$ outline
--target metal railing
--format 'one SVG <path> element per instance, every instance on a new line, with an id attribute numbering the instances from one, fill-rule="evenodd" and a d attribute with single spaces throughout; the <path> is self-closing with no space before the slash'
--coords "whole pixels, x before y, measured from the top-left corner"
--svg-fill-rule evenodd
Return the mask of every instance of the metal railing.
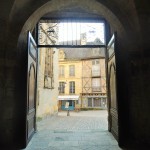
<path id="1" fill-rule="evenodd" d="M 92 91 L 94 92 L 96 92 L 99 91 L 97 92 L 101 91 L 101 87 L 99 86 L 96 86 L 92 87 Z"/>

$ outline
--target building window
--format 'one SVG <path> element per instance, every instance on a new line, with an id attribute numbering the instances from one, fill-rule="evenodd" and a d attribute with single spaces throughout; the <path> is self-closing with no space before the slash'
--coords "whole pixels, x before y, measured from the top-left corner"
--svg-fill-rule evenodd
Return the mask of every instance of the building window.
<path id="1" fill-rule="evenodd" d="M 88 107 L 92 107 L 92 98 L 88 98 Z"/>
<path id="2" fill-rule="evenodd" d="M 93 98 L 88 98 L 88 107 L 94 107 L 106 109 L 107 107 L 107 99 L 105 98 L 101 98 L 95 97 Z"/>
<path id="3" fill-rule="evenodd" d="M 92 91 L 95 92 L 101 91 L 100 82 L 100 78 L 95 78 L 93 79 L 92 80 Z"/>
<path id="4" fill-rule="evenodd" d="M 106 98 L 102 98 L 101 101 L 101 107 L 106 108 L 107 108 L 107 99 Z"/>
<path id="5" fill-rule="evenodd" d="M 100 65 L 99 60 L 93 60 L 92 63 L 92 76 L 100 76 Z"/>
<path id="6" fill-rule="evenodd" d="M 64 70 L 64 66 L 59 66 L 59 75 L 60 77 L 64 77 L 65 71 Z"/>
<path id="7" fill-rule="evenodd" d="M 92 60 L 92 65 L 99 65 L 100 63 L 98 59 L 94 60 Z"/>
<path id="8" fill-rule="evenodd" d="M 69 75 L 71 76 L 75 76 L 75 66 L 74 65 L 70 65 L 69 68 Z"/>
<path id="9" fill-rule="evenodd" d="M 53 69 L 53 49 L 49 48 L 47 48 L 45 54 L 45 65 L 44 80 L 44 87 L 47 88 L 51 88 L 49 89 L 54 88 L 54 84 Z"/>
<path id="10" fill-rule="evenodd" d="M 64 94 L 65 92 L 65 82 L 59 82 L 59 92 L 60 94 Z"/>
<path id="11" fill-rule="evenodd" d="M 93 103 L 94 107 L 100 107 L 101 105 L 101 100 L 98 98 L 94 98 Z"/>
<path id="12" fill-rule="evenodd" d="M 69 92 L 70 94 L 74 94 L 75 92 L 75 83 L 76 82 L 73 81 L 69 82 Z"/>

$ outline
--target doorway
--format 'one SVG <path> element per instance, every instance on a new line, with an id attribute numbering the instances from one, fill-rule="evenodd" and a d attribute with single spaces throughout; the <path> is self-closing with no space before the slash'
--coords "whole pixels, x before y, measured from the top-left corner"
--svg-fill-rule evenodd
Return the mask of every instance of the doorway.
<path id="1" fill-rule="evenodd" d="M 84 20 L 83 25 L 81 21 L 73 20 L 63 20 L 55 22 L 57 20 L 42 20 L 42 23 L 39 23 L 36 35 L 38 35 L 37 40 L 38 38 L 38 47 L 41 55 L 44 47 L 46 53 L 45 59 L 44 81 L 44 88 L 43 94 L 47 90 L 53 90 L 55 86 L 54 85 L 54 75 L 52 71 L 55 67 L 53 59 L 53 55 L 59 55 L 61 61 L 66 58 L 66 52 L 64 52 L 64 49 L 78 51 L 80 50 L 81 54 L 84 48 L 86 50 L 88 49 L 90 53 L 90 57 L 86 55 L 86 58 L 80 58 L 81 62 L 82 70 L 81 68 L 82 73 L 81 80 L 82 86 L 81 91 L 78 96 L 78 102 L 74 103 L 75 100 L 69 100 L 69 105 L 70 110 L 74 110 L 76 104 L 81 109 L 89 109 L 95 107 L 97 108 L 104 107 L 108 104 L 108 116 L 109 130 L 118 140 L 117 105 L 114 110 L 115 110 L 116 115 L 114 118 L 114 113 L 112 110 L 112 103 L 116 102 L 116 97 L 112 97 L 112 95 L 116 94 L 116 89 L 115 92 L 111 85 L 117 84 L 114 81 L 116 77 L 111 75 L 115 73 L 114 70 L 112 74 L 112 70 L 109 67 L 109 63 L 110 59 L 113 59 L 113 65 L 115 66 L 115 55 L 114 47 L 115 49 L 114 41 L 115 43 L 114 37 L 110 41 L 109 45 L 106 47 L 105 34 L 103 33 L 101 37 L 96 37 L 102 32 L 104 32 L 104 30 L 105 23 L 100 21 L 100 22 L 96 21 L 95 24 L 92 19 L 92 23 L 88 20 Z M 73 78 L 75 75 L 75 67 L 72 62 L 69 66 L 69 70 L 68 74 L 73 79 L 68 82 L 66 77 L 64 78 L 68 83 L 70 89 L 69 90 L 70 94 L 75 94 L 75 82 Z M 102 80 L 98 80 L 103 77 L 99 74 L 100 70 L 100 63 L 99 59 L 103 59 L 104 63 L 106 59 L 106 65 L 104 64 L 103 70 L 106 69 L 104 72 L 106 72 L 105 80 L 105 85 L 100 85 Z M 103 30 L 98 35 L 97 29 L 100 25 L 102 23 Z M 89 72 L 83 76 L 83 74 L 88 70 L 83 70 L 86 68 L 90 68 L 91 73 L 91 77 L 85 75 L 90 75 Z M 44 104 L 44 108 L 47 112 L 51 111 L 51 107 Z M 61 109 L 65 109 L 64 106 L 65 106 L 66 98 L 63 102 L 60 98 L 61 102 Z M 63 37 L 64 33 L 59 33 L 59 29 L 60 30 L 66 31 L 67 36 Z M 85 27 L 85 26 L 89 26 L 83 33 L 82 31 Z M 107 92 L 108 96 L 107 102 L 105 97 Z M 42 102 L 38 100 L 37 107 Z M 60 72 L 64 75 L 64 70 L 63 72 L 62 67 Z M 105 88 L 105 93 L 102 92 L 102 88 Z M 37 93 L 42 95 L 42 92 L 37 91 Z M 42 66 L 42 58 L 39 59 Z M 62 86 L 57 88 L 59 89 L 65 87 Z M 74 41 L 74 35 L 77 38 Z M 61 83 L 65 83 L 65 81 L 61 81 Z M 65 91 L 61 89 L 61 93 Z M 61 40 L 58 42 L 60 36 Z M 106 88 L 106 82 L 107 84 L 107 91 Z M 75 28 L 75 34 L 73 31 Z M 39 109 L 39 115 L 41 110 Z M 88 36 L 87 29 L 89 33 Z M 111 87 L 113 90 L 110 90 Z M 68 99 L 71 97 L 67 97 Z M 53 108 L 53 112 L 55 111 Z M 107 83 L 106 81 L 107 77 Z"/>

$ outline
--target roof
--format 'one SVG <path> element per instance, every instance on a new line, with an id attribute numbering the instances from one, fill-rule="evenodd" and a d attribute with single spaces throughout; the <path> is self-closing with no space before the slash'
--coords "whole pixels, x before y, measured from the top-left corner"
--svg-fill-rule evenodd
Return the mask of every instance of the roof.
<path id="1" fill-rule="evenodd" d="M 65 55 L 65 59 L 81 59 L 92 58 L 101 57 L 105 57 L 105 53 L 104 48 L 62 48 L 64 49 L 60 49 L 64 51 Z"/>

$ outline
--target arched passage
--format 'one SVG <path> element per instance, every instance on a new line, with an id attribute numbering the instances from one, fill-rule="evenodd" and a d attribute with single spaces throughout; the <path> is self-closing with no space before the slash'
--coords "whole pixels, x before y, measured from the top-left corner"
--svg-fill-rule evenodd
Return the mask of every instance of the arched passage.
<path id="1" fill-rule="evenodd" d="M 112 30 L 117 30 L 120 37 L 126 33 L 132 30 L 134 30 L 132 32 L 139 29 L 135 28 L 134 29 L 134 24 L 137 24 L 137 19 L 135 16 L 133 21 L 129 20 L 127 23 L 126 19 L 127 18 L 126 14 L 121 11 L 120 8 L 123 7 L 123 2 L 122 4 L 118 4 L 114 2 L 111 3 L 116 6 L 112 7 L 110 2 L 105 4 L 95 1 L 87 1 L 86 3 L 83 1 L 77 1 L 79 0 L 73 1 L 58 1 L 54 0 L 56 1 L 50 1 L 44 4 L 39 4 L 39 3 L 35 5 L 27 11 L 24 11 L 25 7 L 31 3 L 25 5 L 25 4 L 20 6 L 17 1 L 14 4 L 10 17 L 10 25 L 11 23 L 10 29 L 12 33 L 13 30 L 16 34 L 12 36 L 19 36 L 21 31 L 23 36 L 28 30 L 32 31 L 38 20 L 43 16 L 48 13 L 54 12 L 58 12 L 58 14 L 62 14 L 60 13 L 67 10 L 68 11 L 67 13 L 75 11 L 79 11 L 79 13 L 82 17 L 82 12 L 89 14 L 94 14 L 101 17 L 105 18 L 109 23 L 111 26 Z M 21 12 L 25 12 L 21 18 L 16 17 L 22 14 Z M 131 10 L 131 8 L 126 8 L 127 11 Z M 14 26 L 15 28 L 17 30 L 14 30 Z M 134 6 L 133 4 L 133 8 L 134 10 Z M 132 12 L 133 14 L 136 12 Z M 129 17 L 132 19 L 134 18 Z M 115 12 L 118 11 L 117 13 Z"/>
<path id="2" fill-rule="evenodd" d="M 125 29 L 117 17 L 108 9 L 104 6 L 99 3 L 96 2 L 94 3 L 90 1 L 86 3 L 86 6 L 83 2 L 77 5 L 76 3 L 68 1 L 68 3 L 63 3 L 63 2 L 58 5 L 54 3 L 53 5 L 52 5 L 48 3 L 41 7 L 30 16 L 28 20 L 25 23 L 22 29 L 22 32 L 21 32 L 18 45 L 25 45 L 26 43 L 26 36 L 28 31 L 32 31 L 38 20 L 44 15 L 48 13 L 50 14 L 53 13 L 53 14 L 57 13 L 57 17 L 58 16 L 67 9 L 69 15 L 69 12 L 71 15 L 69 16 L 73 17 L 76 10 L 80 11 L 76 14 L 80 13 L 81 18 L 83 14 L 83 13 L 88 16 L 88 15 L 92 15 L 94 14 L 98 18 L 99 16 L 105 18 L 109 22 L 111 26 L 112 32 L 116 30 L 118 31 L 118 37 L 125 37 L 126 35 Z M 97 9 L 92 9 L 95 8 Z M 120 137 L 119 140 L 121 139 Z M 54 15 L 53 17 L 55 17 Z M 32 25 L 31 23 L 32 21 Z M 119 142 L 120 144 L 120 141 Z"/>
<path id="3" fill-rule="evenodd" d="M 14 106 L 13 108 L 14 112 L 14 116 L 12 116 L 12 119 L 20 120 L 21 114 L 17 115 L 18 111 L 18 107 L 23 106 L 26 99 L 26 70 L 26 45 L 27 31 L 30 30 L 32 31 L 34 27 L 37 22 L 41 17 L 49 12 L 58 11 L 62 10 L 69 7 L 70 8 L 76 6 L 88 13 L 93 13 L 102 17 L 103 17 L 110 23 L 112 31 L 118 31 L 118 39 L 120 52 L 119 53 L 120 56 L 122 69 L 118 72 L 125 72 L 126 67 L 125 62 L 125 57 L 126 53 L 123 48 L 124 44 L 130 44 L 129 39 L 133 37 L 131 36 L 127 41 L 126 36 L 129 36 L 136 31 L 139 30 L 138 26 L 131 32 L 134 26 L 138 22 L 136 17 L 132 21 L 132 15 L 131 15 L 129 20 L 123 11 L 120 11 L 125 3 L 120 4 L 114 0 L 113 2 L 107 3 L 99 3 L 102 1 L 89 1 L 85 3 L 84 1 L 63 1 L 55 1 L 34 3 L 34 1 L 29 1 L 19 4 L 19 1 L 15 1 L 12 11 L 9 17 L 9 21 L 7 37 L 8 41 L 12 40 L 13 41 L 6 46 L 7 50 L 6 59 L 10 59 L 14 64 L 6 71 L 11 72 L 13 68 L 15 68 L 13 72 L 10 76 L 12 82 L 7 84 L 11 84 L 13 83 L 15 91 L 13 96 L 14 100 Z M 136 13 L 131 11 L 131 8 L 134 8 L 134 4 L 131 4 L 129 8 L 126 7 L 122 10 L 130 10 L 130 14 L 135 14 Z M 15 133 L 12 133 L 10 138 L 10 142 L 14 137 Z M 29 7 L 30 4 L 34 5 L 33 7 Z M 17 72 L 18 68 L 22 72 Z M 121 94 L 126 94 L 126 90 Z M 18 43 L 18 49 L 15 48 Z M 18 95 L 18 89 L 21 92 Z M 24 82 L 20 82 L 23 78 Z M 18 101 L 22 98 L 22 102 Z M 20 125 L 18 121 L 17 127 Z M 17 132 L 18 135 L 23 134 Z M 8 137 L 11 134 L 7 133 Z M 21 17 L 18 17 L 20 13 Z M 13 124 L 16 124 L 14 120 Z M 8 129 L 11 133 L 11 129 Z M 6 78 L 9 79 L 9 76 Z M 3 114 L 6 111 L 4 110 Z M 130 45 L 129 48 L 130 50 Z"/>

